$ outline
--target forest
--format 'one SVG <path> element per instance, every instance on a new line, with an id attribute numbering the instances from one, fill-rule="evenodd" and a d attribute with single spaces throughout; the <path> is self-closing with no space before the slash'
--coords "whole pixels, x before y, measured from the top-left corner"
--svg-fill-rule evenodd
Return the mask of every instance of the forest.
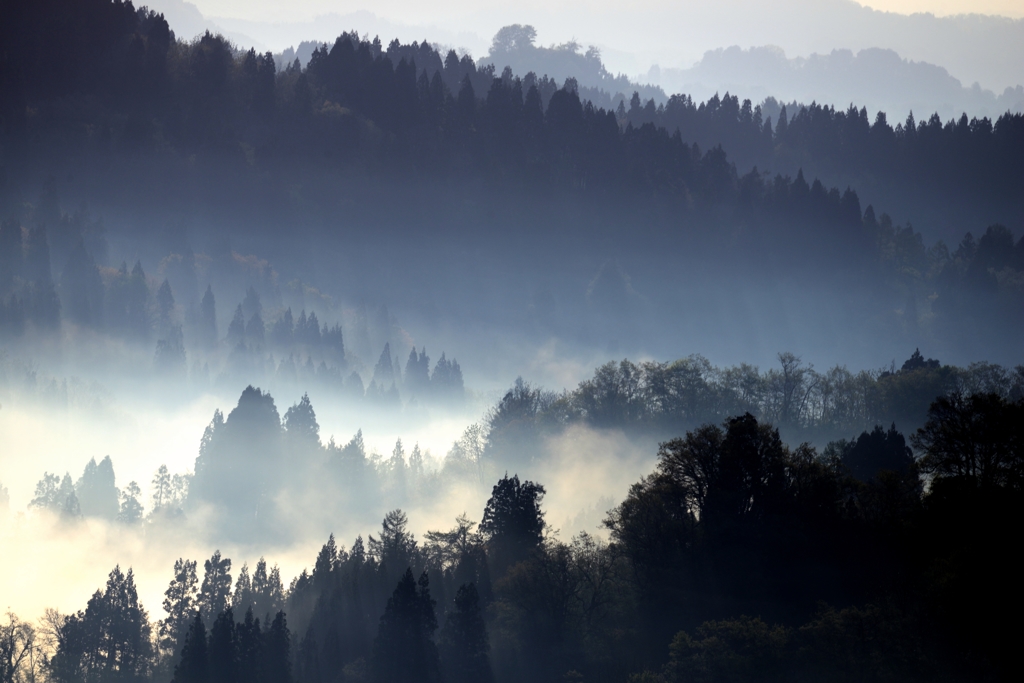
<path id="1" fill-rule="evenodd" d="M 811 104 L 776 119 L 730 94 L 699 103 L 677 94 L 661 107 L 637 98 L 613 112 L 581 99 L 576 82 L 491 68 L 422 43 L 387 45 L 349 33 L 316 50 L 307 66 L 277 70 L 271 55 L 238 51 L 222 37 L 207 34 L 190 43 L 175 40 L 161 16 L 127 3 L 99 1 L 10 4 L 12 35 L 1 109 L 4 161 L 0 329 L 17 338 L 28 325 L 52 330 L 62 318 L 88 328 L 139 328 L 150 345 L 163 339 L 176 360 L 179 346 L 208 348 L 211 324 L 188 326 L 187 313 L 199 322 L 205 281 L 214 283 L 222 336 L 250 285 L 275 308 L 260 314 L 267 333 L 291 304 L 293 318 L 305 307 L 301 294 L 347 292 L 373 309 L 431 311 L 415 293 L 425 291 L 442 315 L 494 316 L 494 299 L 448 280 L 475 262 L 498 279 L 524 277 L 533 282 L 532 300 L 506 300 L 496 324 L 520 330 L 527 326 L 602 348 L 631 348 L 678 333 L 678 325 L 706 330 L 711 309 L 761 295 L 744 282 L 769 279 L 784 287 L 812 280 L 853 315 L 836 317 L 827 302 L 789 303 L 781 295 L 753 307 L 775 306 L 814 336 L 823 318 L 850 340 L 846 358 L 870 338 L 890 340 L 882 354 L 891 357 L 923 342 L 955 360 L 1016 362 L 1008 330 L 1019 332 L 1024 243 L 1019 202 L 1024 136 L 1021 115 L 943 123 L 934 117 L 891 125 L 882 111 L 871 124 L 866 111 Z M 384 336 L 360 350 L 363 388 L 386 341 Z M 297 363 L 324 361 L 331 372 L 352 373 L 327 355 L 289 348 Z M 706 283 L 726 302 L 689 301 L 684 293 Z M 164 328 L 171 299 L 178 305 L 184 340 Z M 873 182 L 887 189 L 876 206 L 860 199 Z M 51 5 L 82 22 L 57 22 L 40 9 Z M 248 305 L 242 322 L 260 336 Z M 149 321 L 119 321 L 144 308 Z M 647 347 L 643 351 L 665 357 L 676 349 Z M 288 289 L 299 294 L 294 305 L 280 299 Z M 291 240 L 278 239 L 281 225 L 290 225 Z M 793 343 L 775 338 L 770 354 Z M 680 308 L 693 310 L 692 318 L 669 315 Z M 332 248 L 309 251 L 310 240 Z M 95 30 L 72 30 L 85 21 Z"/>
<path id="2" fill-rule="evenodd" d="M 520 380 L 491 412 L 481 434 L 462 438 L 438 470 L 427 467 L 417 445 L 406 464 L 400 439 L 389 460 L 367 460 L 359 433 L 345 447 L 321 443 L 316 415 L 306 396 L 280 419 L 271 396 L 249 386 L 227 419 L 218 411 L 204 435 L 193 474 L 172 475 L 162 466 L 152 480 L 152 512 L 144 519 L 136 482 L 118 492 L 110 459 L 89 463 L 77 484 L 46 474 L 30 506 L 53 511 L 53 524 L 73 527 L 85 515 L 106 515 L 122 524 L 179 525 L 206 500 L 220 507 L 224 532 L 272 538 L 276 497 L 266 495 L 286 471 L 323 458 L 335 492 L 374 486 L 385 501 L 409 495 L 441 496 L 454 479 L 496 481 L 481 515 L 458 514 L 447 529 L 430 530 L 417 540 L 402 509 L 385 512 L 380 528 L 343 545 L 331 534 L 311 565 L 286 586 L 276 565 L 236 566 L 218 551 L 201 561 L 183 558 L 175 562 L 160 611 L 140 604 L 131 569 L 114 568 L 83 609 L 66 615 L 49 609 L 37 627 L 9 613 L 2 634 L 5 680 L 86 680 L 265 681 L 706 680 L 1001 680 L 1012 671 L 1013 634 L 989 616 L 989 603 L 999 600 L 1009 611 L 1022 605 L 1008 538 L 1019 524 L 1024 461 L 1020 448 L 1024 413 L 1020 376 L 1001 393 L 967 390 L 971 373 L 924 360 L 917 352 L 897 373 L 959 375 L 957 386 L 933 401 L 911 436 L 881 425 L 818 449 L 806 442 L 791 448 L 767 419 L 748 412 L 697 425 L 659 443 L 655 467 L 605 514 L 608 542 L 585 531 L 563 540 L 544 518 L 545 485 L 499 470 L 530 461 L 527 415 L 553 429 L 552 402 L 584 406 L 575 418 L 607 423 L 613 411 L 607 376 L 631 365 L 605 366 L 575 391 L 550 401 Z M 661 392 L 619 407 L 637 422 L 667 397 Z M 648 379 L 667 366 L 644 368 Z"/>
<path id="3" fill-rule="evenodd" d="M 616 89 L 631 84 L 574 43 L 537 49 L 528 24 L 501 28 L 487 57 L 347 32 L 289 63 L 208 32 L 184 41 L 160 14 L 126 0 L 13 0 L 0 6 L 0 536 L 0 683 L 417 683 L 1010 680 L 1017 634 L 1006 619 L 1024 607 L 1011 547 L 1021 520 L 1024 468 L 1024 114 L 944 120 L 927 112 L 869 112 L 863 105 L 671 95 L 660 104 L 640 85 L 627 100 L 540 67 L 548 63 Z M 99 562 L 106 580 L 89 586 Z"/>

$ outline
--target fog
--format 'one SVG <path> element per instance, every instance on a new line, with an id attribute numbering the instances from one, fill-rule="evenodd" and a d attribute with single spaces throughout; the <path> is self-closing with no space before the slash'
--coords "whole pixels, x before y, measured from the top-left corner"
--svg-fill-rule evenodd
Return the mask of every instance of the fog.
<path id="1" fill-rule="evenodd" d="M 953 3 L 930 5 L 939 15 L 875 11 L 847 0 L 703 3 L 467 5 L 252 4 L 153 0 L 155 12 L 112 0 L 43 0 L 0 6 L 0 540 L 1 637 L 30 653 L 16 680 L 166 683 L 256 679 L 257 683 L 478 683 L 671 681 L 772 672 L 791 680 L 1001 680 L 1014 667 L 1012 640 L 982 606 L 1024 603 L 1005 539 L 1023 523 L 1024 319 L 1024 19 L 957 13 Z"/>
<path id="2" fill-rule="evenodd" d="M 381 499 L 366 498 L 358 490 L 340 490 L 330 480 L 307 480 L 303 489 L 286 488 L 279 493 L 277 513 L 285 535 L 240 541 L 230 533 L 219 532 L 218 510 L 201 504 L 190 506 L 187 515 L 166 519 L 153 510 L 151 479 L 162 464 L 175 474 L 193 470 L 200 440 L 215 408 L 228 412 L 236 398 L 208 393 L 193 397 L 155 396 L 120 385 L 116 397 L 94 386 L 93 391 L 108 395 L 102 405 L 61 407 L 8 390 L 0 414 L 0 440 L 4 445 L 0 482 L 9 492 L 9 509 L 0 512 L 0 540 L 8 556 L 30 560 L 32 571 L 22 562 L 6 562 L 0 572 L 3 606 L 23 615 L 41 615 L 45 607 L 73 613 L 94 590 L 101 587 L 114 564 L 134 571 L 141 601 L 153 619 L 162 618 L 161 604 L 174 561 L 180 557 L 204 560 L 218 548 L 238 572 L 244 562 L 253 567 L 261 556 L 280 567 L 285 586 L 310 563 L 331 532 L 342 545 L 377 532 L 383 512 L 400 506 L 409 514 L 410 528 L 420 539 L 427 530 L 447 529 L 462 512 L 478 520 L 490 493 L 490 481 L 480 476 L 407 495 L 386 491 Z M 603 536 L 602 522 L 610 509 L 654 462 L 654 442 L 629 439 L 620 431 L 594 430 L 580 426 L 546 439 L 532 461 L 518 468 L 519 476 L 543 483 L 548 491 L 543 505 L 553 536 L 565 540 L 583 531 Z M 362 424 L 367 456 L 389 458 L 396 439 L 424 450 L 428 472 L 439 472 L 453 443 L 460 438 L 474 415 L 471 410 L 409 423 L 402 419 L 330 400 L 315 402 L 323 440 L 346 441 Z M 140 483 L 146 519 L 135 525 L 88 516 L 71 520 L 49 510 L 29 506 L 35 485 L 45 470 L 77 479 L 88 460 L 110 456 L 122 491 L 130 480 Z M 295 461 L 293 468 L 316 470 L 316 461 Z M 502 463 L 489 463 L 487 477 L 498 475 Z M 282 396 L 277 399 L 281 409 L 291 400 Z M 565 367 L 556 371 L 568 379 Z"/>
<path id="3" fill-rule="evenodd" d="M 377 3 L 369 16 L 365 7 L 307 2 L 285 12 L 270 4 L 264 6 L 207 0 L 193 5 L 220 27 L 244 36 L 277 52 L 304 40 L 331 40 L 341 29 L 375 33 L 386 27 L 406 42 L 425 38 L 469 50 L 478 58 L 486 51 L 493 33 L 502 26 L 518 22 L 536 25 L 541 45 L 561 44 L 571 40 L 599 46 L 612 73 L 643 74 L 655 63 L 664 68 L 690 68 L 709 50 L 731 46 L 779 45 L 791 57 L 809 57 L 812 53 L 828 54 L 834 49 L 861 50 L 871 48 L 893 49 L 905 59 L 939 65 L 968 87 L 975 82 L 996 93 L 1024 83 L 1020 54 L 1022 13 L 1019 5 L 1011 2 L 970 3 L 924 3 L 874 2 L 867 8 L 849 0 L 797 0 L 768 4 L 742 0 L 715 3 L 685 2 L 632 4 L 627 8 L 609 3 L 561 3 L 556 9 L 543 3 L 487 6 L 454 2 L 428 8 L 406 3 Z M 176 1 L 154 0 L 154 8 L 184 14 Z M 183 24 L 190 35 L 198 29 L 194 24 Z M 980 14 L 998 15 L 1009 19 L 983 18 Z M 971 18 L 957 15 L 979 13 Z"/>

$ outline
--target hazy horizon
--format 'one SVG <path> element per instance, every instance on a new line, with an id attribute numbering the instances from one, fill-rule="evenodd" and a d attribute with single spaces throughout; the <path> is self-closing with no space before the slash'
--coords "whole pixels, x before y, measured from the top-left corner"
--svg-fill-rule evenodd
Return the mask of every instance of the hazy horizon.
<path id="1" fill-rule="evenodd" d="M 535 3 L 247 2 L 240 0 L 20 0 L 0 5 L 0 547 L 0 647 L 11 683 L 650 683 L 844 680 L 1002 683 L 1016 673 L 1012 632 L 989 614 L 993 605 L 1024 611 L 1010 538 L 1024 520 L 1024 2 L 760 0 Z"/>

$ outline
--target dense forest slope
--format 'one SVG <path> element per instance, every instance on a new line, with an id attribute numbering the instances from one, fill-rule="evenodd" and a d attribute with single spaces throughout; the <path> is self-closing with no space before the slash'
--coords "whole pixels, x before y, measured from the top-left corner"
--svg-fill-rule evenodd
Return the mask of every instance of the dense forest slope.
<path id="1" fill-rule="evenodd" d="M 522 681 L 578 679 L 604 681 L 859 680 L 1011 680 L 1013 631 L 992 616 L 992 602 L 1018 610 L 1022 597 L 1007 536 L 1020 524 L 1022 409 L 1020 368 L 1012 375 L 995 368 L 951 369 L 916 353 L 895 373 L 880 379 L 864 393 L 914 416 L 921 426 L 908 439 L 895 427 L 876 427 L 818 450 L 806 443 L 789 447 L 770 423 L 747 412 L 718 422 L 699 423 L 717 401 L 768 401 L 764 415 L 790 426 L 807 414 L 799 394 L 807 377 L 790 360 L 751 398 L 702 382 L 700 361 L 603 367 L 574 391 L 548 396 L 519 381 L 500 401 L 485 424 L 468 428 L 439 467 L 415 445 L 407 457 L 400 438 L 390 458 L 367 452 L 360 431 L 345 445 L 321 442 L 317 413 L 305 395 L 281 416 L 270 394 L 248 386 L 227 416 L 216 410 L 199 446 L 193 474 L 172 475 L 162 466 L 153 477 L 148 515 L 135 481 L 118 491 L 111 459 L 90 460 L 78 481 L 45 473 L 28 512 L 60 534 L 86 533 L 86 520 L 105 520 L 121 533 L 155 542 L 197 532 L 208 541 L 246 537 L 259 552 L 278 547 L 301 526 L 379 511 L 381 528 L 344 546 L 331 533 L 312 564 L 290 581 L 265 559 L 239 567 L 218 550 L 203 562 L 176 560 L 159 616 L 141 605 L 132 571 L 116 567 L 82 610 L 66 614 L 48 610 L 44 624 L 58 635 L 48 645 L 13 614 L 4 625 L 14 652 L 28 652 L 10 670 L 24 676 L 46 673 L 60 683 L 113 675 L 129 681 L 450 681 Z M 530 472 L 547 456 L 541 434 L 582 437 L 572 423 L 586 420 L 607 439 L 624 426 L 637 436 L 651 417 L 672 427 L 695 424 L 658 446 L 656 465 L 603 516 L 608 541 L 584 531 L 562 538 L 545 515 L 545 484 L 507 471 Z M 394 501 L 429 509 L 469 486 L 491 490 L 481 515 L 454 512 L 454 526 L 413 534 L 413 521 Z M 920 415 L 921 398 L 942 391 Z"/>
<path id="2" fill-rule="evenodd" d="M 88 259 L 69 269 L 69 254 L 78 253 L 104 267 L 104 256 L 87 235 L 35 198 L 50 177 L 65 208 L 87 203 L 124 259 L 141 257 L 151 272 L 171 254 L 240 252 L 269 257 L 283 277 L 404 311 L 430 326 L 469 313 L 520 334 L 552 334 L 606 348 L 676 355 L 674 337 L 686 333 L 699 349 L 714 336 L 732 338 L 741 354 L 794 348 L 793 339 L 838 341 L 838 354 L 866 363 L 858 337 L 880 340 L 882 359 L 924 342 L 950 360 L 1014 362 L 1011 339 L 1020 327 L 1021 243 L 1014 230 L 990 224 L 1019 213 L 1023 127 L 1021 115 L 944 124 L 937 119 L 890 126 L 882 114 L 870 123 L 864 111 L 813 106 L 771 124 L 757 109 L 730 96 L 699 104 L 679 95 L 660 108 L 638 100 L 614 113 L 581 101 L 575 83 L 477 68 L 469 57 L 442 56 L 427 44 L 384 44 L 347 35 L 316 51 L 306 68 L 276 69 L 272 56 L 241 52 L 212 34 L 188 43 L 175 41 L 162 17 L 121 2 L 7 4 L 3 103 L 5 241 L 22 244 L 22 256 L 5 267 L 5 304 L 39 320 L 75 305 L 47 293 L 68 276 L 95 280 Z M 800 166 L 856 177 L 942 211 L 967 234 L 955 245 L 927 244 L 919 233 L 860 201 L 855 187 L 827 187 Z M 758 342 L 742 330 L 746 317 L 724 315 L 735 308 L 790 321 Z M 488 291 L 461 287 L 453 277 L 478 270 L 490 274 Z M 743 165 L 788 166 L 794 173 L 738 172 L 732 156 Z M 199 306 L 201 284 L 181 304 Z M 88 254 L 74 251 L 81 235 Z"/>
<path id="3" fill-rule="evenodd" d="M 221 402 L 201 417 L 185 471 L 158 468 L 149 486 L 116 484 L 113 458 L 91 453 L 79 479 L 45 470 L 25 511 L 9 509 L 10 491 L 0 485 L 0 522 L 12 538 L 93 544 L 101 534 L 113 552 L 175 549 L 164 599 L 143 606 L 135 570 L 117 565 L 79 608 L 44 613 L 38 630 L 11 612 L 0 625 L 2 680 L 218 683 L 629 681 L 1008 680 L 1016 666 L 1012 617 L 1023 607 L 1011 540 L 1020 529 L 1024 457 L 1022 164 L 1024 118 L 904 121 L 815 105 L 774 115 L 732 96 L 596 107 L 576 81 L 485 66 L 426 44 L 342 36 L 288 66 L 210 34 L 178 41 L 162 16 L 120 0 L 48 0 L 0 5 L 0 386 L 4 423 L 32 435 L 63 423 L 116 436 L 196 398 Z M 365 444 L 362 431 L 325 438 L 308 392 L 352 421 L 373 414 L 396 430 L 473 398 L 472 378 L 502 387 L 442 459 L 397 438 L 388 458 Z M 574 355 L 639 359 L 605 363 L 573 389 L 550 393 L 516 377 L 527 359 L 564 363 Z M 585 497 L 604 479 L 615 479 L 615 497 L 587 499 L 583 521 L 561 536 L 548 514 L 556 485 Z M 250 553 L 311 552 L 327 538 L 311 567 L 289 579 L 271 559 L 233 567 L 226 543 Z M 99 377 L 121 392 L 124 411 L 102 422 Z M 947 245 L 911 226 L 944 216 L 957 237 Z M 296 400 L 282 415 L 265 380 Z M 343 546 L 330 532 L 376 526 Z M 27 550 L 15 572 L 43 570 Z M 57 571 L 73 572 L 60 545 Z"/>

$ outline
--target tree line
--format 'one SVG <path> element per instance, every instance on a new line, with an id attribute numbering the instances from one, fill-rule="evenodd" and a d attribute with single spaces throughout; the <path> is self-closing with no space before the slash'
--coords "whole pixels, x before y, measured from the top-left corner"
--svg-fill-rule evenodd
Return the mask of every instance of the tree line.
<path id="1" fill-rule="evenodd" d="M 893 424 L 907 432 L 922 426 L 934 397 L 956 393 L 993 393 L 1012 401 L 1024 398 L 1024 365 L 1012 368 L 981 362 L 962 368 L 943 364 L 916 351 L 898 367 L 854 372 L 841 364 L 820 372 L 790 352 L 779 353 L 779 366 L 762 371 L 749 363 L 719 368 L 698 354 L 671 362 L 610 362 L 596 369 L 593 377 L 582 382 L 577 388 L 556 393 L 534 386 L 520 378 L 490 411 L 487 421 L 487 447 L 493 458 L 515 457 L 524 442 L 536 444 L 545 436 L 557 432 L 572 424 L 667 435 L 705 423 L 719 423 L 733 415 L 748 413 L 779 428 L 789 441 L 797 442 L 806 440 L 823 445 L 879 424 Z"/>
<path id="2" fill-rule="evenodd" d="M 679 130 L 685 139 L 707 148 L 720 144 L 741 168 L 757 167 L 791 173 L 800 168 L 834 182 L 851 183 L 907 213 L 924 214 L 934 223 L 939 218 L 927 210 L 927 198 L 941 197 L 938 204 L 961 220 L 978 215 L 986 204 L 1006 221 L 1019 220 L 1022 210 L 1013 190 L 1024 174 L 1020 159 L 1024 144 L 1024 115 L 1007 112 L 994 120 L 985 117 L 968 119 L 967 114 L 943 122 L 936 113 L 916 120 L 913 111 L 895 123 L 881 110 L 871 119 L 866 109 L 851 104 L 845 109 L 819 103 L 781 105 L 772 98 L 759 105 L 727 93 L 699 103 L 683 93 L 674 95 L 658 106 L 652 97 L 644 100 L 635 92 L 628 106 L 620 101 L 616 116 L 634 127 L 651 124 L 670 131 Z"/>
<path id="3" fill-rule="evenodd" d="M 742 413 L 775 426 L 789 443 L 810 442 L 837 458 L 851 449 L 881 454 L 894 443 L 888 432 L 912 432 L 926 423 L 929 408 L 937 396 L 991 394 L 1012 402 L 1024 397 L 1023 371 L 980 362 L 964 368 L 942 364 L 915 351 L 900 367 L 854 373 L 840 365 L 820 373 L 791 353 L 779 354 L 780 366 L 763 371 L 749 364 L 719 368 L 697 355 L 671 362 L 610 362 L 596 369 L 593 377 L 570 391 L 550 392 L 519 379 L 478 424 L 470 425 L 441 460 L 415 443 L 411 449 L 399 438 L 389 454 L 366 447 L 361 430 L 345 443 L 322 439 L 314 405 L 306 394 L 281 415 L 270 393 L 249 386 L 228 415 L 216 410 L 202 437 L 193 472 L 170 473 L 164 465 L 154 474 L 145 496 L 136 481 L 118 489 L 111 459 L 90 460 L 78 480 L 46 472 L 38 483 L 29 507 L 48 510 L 66 522 L 89 516 L 126 523 L 172 524 L 206 504 L 217 511 L 209 523 L 233 538 L 260 538 L 261 534 L 288 535 L 276 500 L 323 488 L 324 481 L 341 493 L 331 508 L 341 515 L 386 498 L 407 505 L 441 500 L 454 485 L 475 484 L 505 468 L 528 466 L 543 457 L 543 440 L 560 435 L 572 425 L 621 430 L 634 439 L 666 438 L 705 423 L 717 424 Z M 424 356 L 411 351 L 404 386 L 427 374 L 410 366 Z"/>
<path id="4" fill-rule="evenodd" d="M 29 230 L 13 219 L 0 225 L 0 341 L 17 341 L 28 334 L 53 335 L 65 324 L 141 344 L 154 344 L 153 369 L 161 378 L 190 378 L 199 386 L 210 381 L 210 362 L 218 373 L 220 356 L 226 356 L 224 371 L 254 378 L 275 376 L 286 381 L 314 381 L 356 399 L 393 404 L 404 399 L 459 404 L 465 394 L 461 366 L 443 352 L 432 368 L 425 348 L 411 350 L 404 374 L 399 357 L 392 359 L 388 340 L 375 367 L 347 351 L 341 323 L 320 322 L 316 311 L 301 309 L 297 317 L 281 303 L 281 289 L 259 282 L 260 289 L 268 289 L 275 306 L 266 310 L 254 285 L 248 285 L 225 330 L 219 324 L 217 300 L 210 283 L 200 298 L 198 257 L 190 248 L 168 255 L 161 264 L 162 280 L 148 276 L 139 260 L 130 269 L 125 261 L 117 268 L 103 266 L 92 255 L 107 250 L 101 222 L 81 211 L 69 214 L 62 211 L 51 179 L 45 186 L 32 212 L 37 227 Z M 372 322 L 363 307 L 352 330 L 364 352 L 371 343 L 370 327 L 376 338 L 390 339 L 394 325 L 386 306 L 379 306 Z M 242 258 L 234 253 L 218 255 L 208 276 L 237 285 L 238 274 L 229 267 Z M 62 269 L 55 270 L 61 254 L 67 259 Z M 172 277 L 180 289 L 178 299 L 171 284 Z M 59 227 L 48 235 L 47 224 Z"/>
<path id="5" fill-rule="evenodd" d="M 233 578 L 231 560 L 217 552 L 206 562 L 201 583 L 195 560 L 178 559 L 163 602 L 164 618 L 153 624 L 138 600 L 132 573 L 116 567 L 82 612 L 64 615 L 49 611 L 38 630 L 10 615 L 2 633 L 10 681 L 43 672 L 54 680 L 297 681 L 511 681 L 572 679 L 606 681 L 728 681 L 753 676 L 767 680 L 1005 680 L 1012 674 L 1012 632 L 989 614 L 993 600 L 1014 611 L 1023 600 L 1006 537 L 1020 522 L 1024 456 L 1020 451 L 1024 404 L 993 394 L 960 392 L 932 401 L 925 423 L 906 440 L 897 430 L 877 428 L 838 448 L 787 447 L 776 428 L 748 413 L 697 427 L 661 444 L 655 469 L 607 514 L 608 543 L 584 532 L 564 542 L 544 519 L 544 485 L 505 474 L 494 486 L 478 523 L 462 514 L 449 530 L 429 531 L 418 541 L 401 509 L 387 513 L 378 532 L 342 547 L 331 535 L 312 563 L 284 588 L 278 571 L 261 559 L 251 576 L 246 566 Z"/>
<path id="6" fill-rule="evenodd" d="M 296 180 L 326 213 L 360 217 L 392 211 L 400 224 L 473 199 L 525 237 L 551 237 L 574 240 L 600 232 L 590 221 L 537 220 L 533 206 L 576 200 L 628 230 L 637 245 L 654 235 L 687 250 L 714 247 L 709 255 L 736 267 L 851 278 L 895 312 L 883 317 L 888 329 L 921 330 L 942 338 L 971 334 L 990 339 L 1001 326 L 1019 327 L 1024 238 L 984 216 L 958 222 L 988 221 L 984 234 L 968 233 L 958 245 L 926 244 L 920 232 L 861 202 L 856 178 L 833 188 L 816 176 L 839 178 L 820 169 L 839 167 L 901 189 L 893 197 L 955 197 L 958 203 L 995 207 L 1013 201 L 1021 126 L 1017 118 L 940 125 L 934 121 L 891 128 L 882 117 L 869 127 L 864 110 L 839 112 L 814 105 L 768 124 L 756 108 L 729 95 L 699 105 L 679 95 L 661 109 L 635 99 L 618 113 L 593 106 L 573 83 L 476 66 L 470 58 L 440 54 L 427 43 L 386 45 L 347 33 L 317 49 L 307 67 L 276 68 L 270 56 L 238 52 L 221 36 L 205 35 L 190 43 L 171 39 L 162 16 L 118 2 L 73 3 L 66 11 L 97 31 L 79 32 L 50 20 L 42 8 L 63 3 L 14 4 L 22 30 L 12 36 L 3 125 L 12 152 L 2 228 L 7 263 L 0 264 L 0 324 L 15 334 L 27 325 L 52 329 L 62 315 L 88 325 L 100 320 L 127 333 L 141 332 L 141 266 L 106 272 L 102 224 L 82 213 L 62 215 L 50 189 L 34 208 L 20 196 L 16 170 L 38 140 L 41 158 L 65 159 L 75 149 L 105 158 L 141 148 L 155 160 L 170 147 L 191 163 L 153 163 L 185 184 L 208 171 L 223 182 L 224 196 L 241 196 L 249 208 L 292 204 L 282 191 Z M 334 207 L 322 184 L 325 172 L 356 189 L 352 208 Z M 162 360 L 180 361 L 178 338 L 173 329 L 164 334 Z M 259 326 L 249 313 L 234 328 L 259 338 Z M 408 202 L 387 200 L 395 181 L 407 184 Z M 197 306 L 202 292 L 178 291 L 174 295 Z M 816 151 L 799 158 L 787 150 L 796 143 Z M 936 173 L 956 176 L 958 185 L 931 177 Z M 419 182 L 439 177 L 452 182 L 441 186 Z M 221 164 L 238 170 L 225 180 Z M 63 107 L 70 101 L 91 103 L 89 107 Z M 489 237 L 507 239 L 500 229 Z"/>

